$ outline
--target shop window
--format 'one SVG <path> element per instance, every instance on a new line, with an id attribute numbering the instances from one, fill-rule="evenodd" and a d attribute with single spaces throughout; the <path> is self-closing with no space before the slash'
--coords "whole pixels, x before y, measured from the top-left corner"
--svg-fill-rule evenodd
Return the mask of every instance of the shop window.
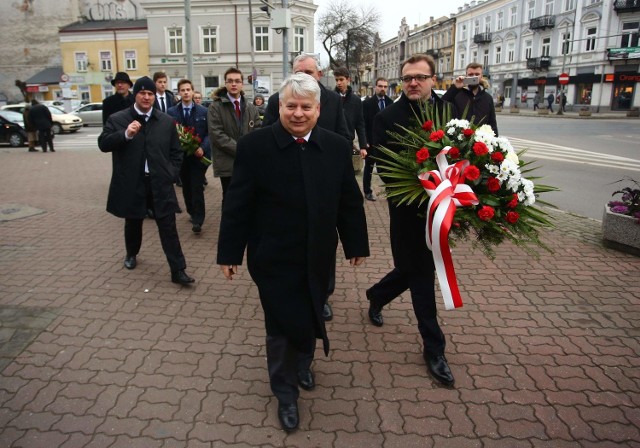
<path id="1" fill-rule="evenodd" d="M 577 84 L 576 95 L 577 95 L 576 100 L 577 104 L 590 105 L 591 101 L 593 86 L 590 82 L 589 84 Z"/>
<path id="2" fill-rule="evenodd" d="M 634 91 L 634 84 L 630 83 L 622 83 L 614 85 L 612 103 L 612 110 L 630 110 Z"/>

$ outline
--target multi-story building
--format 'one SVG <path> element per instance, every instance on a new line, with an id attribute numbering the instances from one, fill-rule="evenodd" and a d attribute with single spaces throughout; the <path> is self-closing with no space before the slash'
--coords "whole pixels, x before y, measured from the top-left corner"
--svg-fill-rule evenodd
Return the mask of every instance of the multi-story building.
<path id="1" fill-rule="evenodd" d="M 105 20 L 95 21 L 89 20 L 75 23 L 61 28 L 59 34 L 60 46 L 64 75 L 62 96 L 77 102 L 100 102 L 114 91 L 111 81 L 116 72 L 126 71 L 134 82 L 137 78 L 149 74 L 148 40 L 147 19 L 137 20 Z"/>
<path id="2" fill-rule="evenodd" d="M 256 0 L 250 12 L 248 1 L 233 0 L 218 2 L 191 0 L 190 26 L 187 34 L 185 18 L 184 3 L 173 0 L 142 0 L 148 22 L 149 38 L 149 72 L 162 71 L 168 75 L 171 88 L 175 89 L 179 79 L 187 76 L 188 66 L 186 37 L 190 33 L 194 85 L 207 97 L 224 83 L 223 74 L 230 67 L 238 67 L 245 75 L 246 89 L 250 91 L 252 86 L 257 93 L 270 94 L 278 87 L 283 79 L 283 35 L 272 28 L 271 17 L 258 7 L 262 4 Z M 314 14 L 317 7 L 311 0 L 298 0 L 285 10 L 268 10 L 274 19 L 283 20 L 290 26 L 287 31 L 288 37 L 288 61 L 300 53 L 313 51 L 314 29 Z M 247 82 L 250 74 L 254 78 L 253 86 Z"/>

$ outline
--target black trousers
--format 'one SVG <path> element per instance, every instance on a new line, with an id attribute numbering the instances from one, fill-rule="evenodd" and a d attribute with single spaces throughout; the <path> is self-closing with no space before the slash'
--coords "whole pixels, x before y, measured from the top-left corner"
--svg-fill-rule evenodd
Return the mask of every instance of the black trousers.
<path id="1" fill-rule="evenodd" d="M 381 307 L 386 305 L 408 289 L 410 290 L 413 308 L 418 322 L 418 328 L 423 340 L 425 353 L 429 356 L 439 356 L 444 354 L 445 346 L 445 338 L 437 320 L 437 310 L 435 301 L 434 278 L 434 273 L 417 272 L 413 273 L 405 273 L 396 268 L 368 290 L 374 306 Z"/>
<path id="2" fill-rule="evenodd" d="M 172 272 L 184 269 L 186 268 L 186 261 L 182 251 L 176 226 L 176 220 L 174 212 L 168 215 L 160 218 L 154 213 L 156 223 L 162 247 Z M 144 219 L 135 219 L 125 218 L 124 232 L 127 255 L 131 255 L 136 256 L 140 251 L 142 240 L 142 230 Z M 146 188 L 147 192 L 147 207 L 155 211 L 153 207 L 153 198 L 150 186 L 149 177 L 145 177 Z"/>
<path id="3" fill-rule="evenodd" d="M 51 129 L 46 130 L 38 130 L 39 143 L 44 153 L 47 151 L 47 144 L 49 149 L 53 151 L 54 150 L 53 143 L 53 134 Z"/>
<path id="4" fill-rule="evenodd" d="M 224 199 L 226 195 L 226 191 L 227 191 L 231 181 L 231 177 L 219 177 L 220 180 L 223 192 L 222 203 L 224 203 Z"/>
<path id="5" fill-rule="evenodd" d="M 280 403 L 289 404 L 295 402 L 299 396 L 297 373 L 301 368 L 309 368 L 313 355 L 307 355 L 298 351 L 285 336 L 266 336 L 267 363 L 270 383 L 272 391 Z M 315 338 L 308 341 L 309 345 L 315 347 Z"/>
<path id="6" fill-rule="evenodd" d="M 370 147 L 368 151 L 370 151 L 365 159 L 365 163 L 363 173 L 363 192 L 366 194 L 372 194 L 371 183 L 372 175 L 374 166 L 376 162 L 373 157 L 375 153 L 374 152 L 374 148 Z"/>
<path id="7" fill-rule="evenodd" d="M 204 221 L 205 215 L 204 180 L 207 167 L 197 159 L 190 157 L 184 159 L 181 167 L 180 176 L 182 183 L 182 190 L 187 212 L 191 217 L 192 223 L 202 225 Z"/>

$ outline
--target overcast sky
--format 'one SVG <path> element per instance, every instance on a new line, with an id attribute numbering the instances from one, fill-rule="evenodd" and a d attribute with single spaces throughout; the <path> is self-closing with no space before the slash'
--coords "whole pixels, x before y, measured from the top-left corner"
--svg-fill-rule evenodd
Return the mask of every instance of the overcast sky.
<path id="1" fill-rule="evenodd" d="M 466 0 L 458 0 L 444 1 L 433 0 L 429 1 L 423 0 L 370 0 L 366 1 L 354 0 L 353 5 L 359 9 L 362 5 L 366 5 L 365 10 L 370 5 L 375 7 L 381 16 L 380 27 L 380 36 L 383 41 L 396 37 L 403 17 L 406 17 L 408 26 L 413 28 L 414 24 L 420 25 L 428 22 L 431 15 L 437 18 L 443 16 L 449 16 L 449 14 L 457 12 L 458 6 L 463 6 Z M 316 24 L 319 17 L 325 12 L 331 3 L 340 0 L 313 0 L 318 6 L 316 13 Z M 316 41 L 315 48 L 315 53 L 321 53 L 323 60 L 328 60 L 325 51 L 320 42 Z"/>

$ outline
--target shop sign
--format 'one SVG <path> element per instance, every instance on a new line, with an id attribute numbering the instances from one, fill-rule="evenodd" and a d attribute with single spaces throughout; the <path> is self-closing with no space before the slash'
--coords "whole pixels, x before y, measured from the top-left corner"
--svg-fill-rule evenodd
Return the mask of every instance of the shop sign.
<path id="1" fill-rule="evenodd" d="M 640 58 L 640 47 L 628 47 L 624 48 L 611 48 L 607 50 L 607 55 L 609 59 L 633 59 Z"/>
<path id="2" fill-rule="evenodd" d="M 613 74 L 605 74 L 605 82 L 624 82 L 629 83 L 640 82 L 640 73 L 615 73 Z"/>

